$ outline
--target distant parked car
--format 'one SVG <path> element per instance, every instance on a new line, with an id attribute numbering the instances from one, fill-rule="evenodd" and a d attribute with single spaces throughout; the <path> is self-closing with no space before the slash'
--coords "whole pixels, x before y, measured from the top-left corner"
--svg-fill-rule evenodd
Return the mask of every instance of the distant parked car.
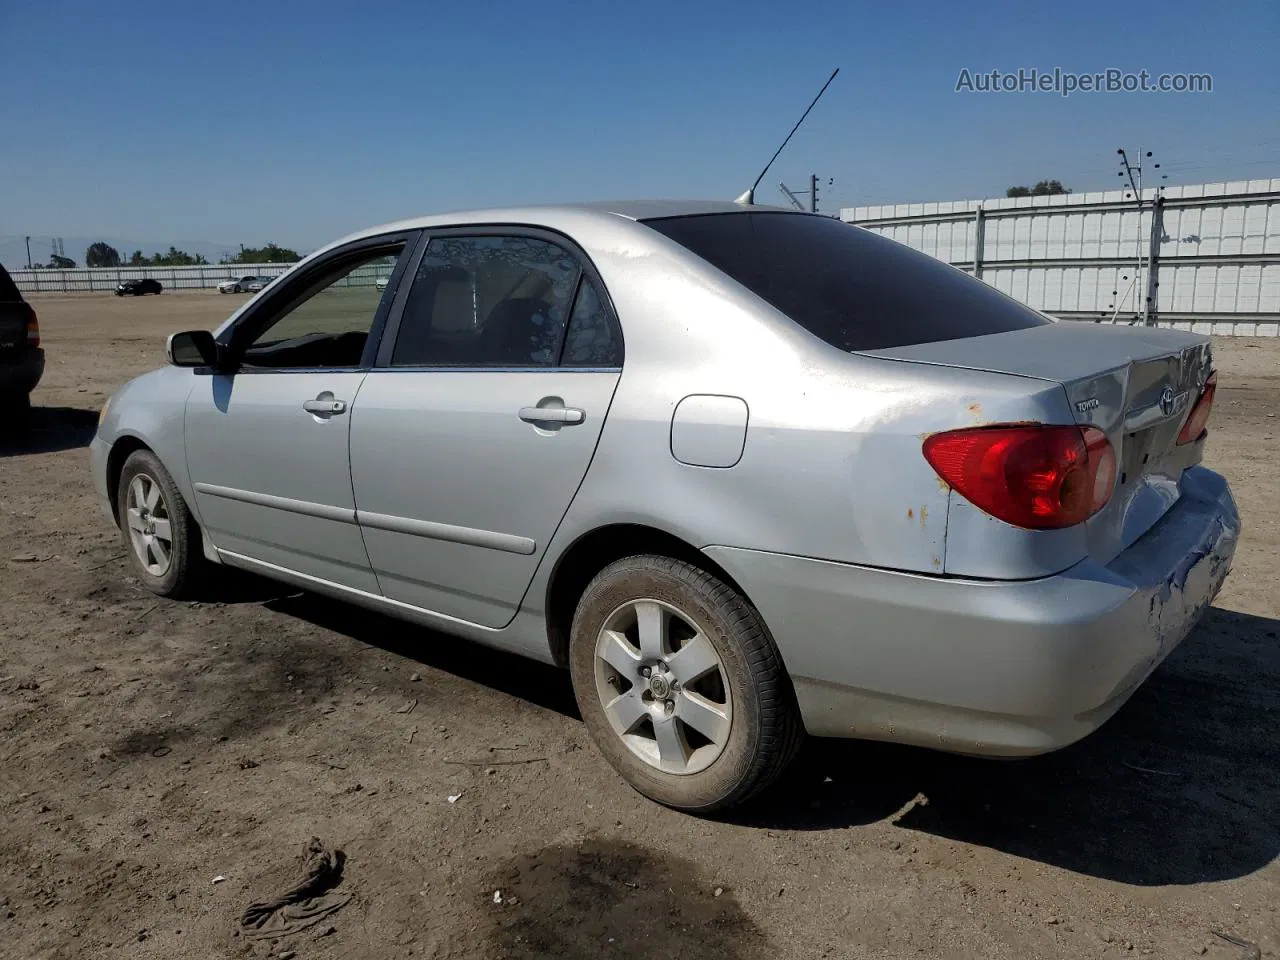
<path id="1" fill-rule="evenodd" d="M 263 279 L 254 275 L 246 275 L 236 279 L 229 279 L 221 282 L 216 286 L 220 294 L 230 294 L 248 292 L 251 284 L 257 283 Z"/>
<path id="2" fill-rule="evenodd" d="M 251 279 L 249 283 L 244 288 L 247 292 L 254 293 L 260 292 L 272 283 L 277 277 L 257 277 Z"/>
<path id="3" fill-rule="evenodd" d="M 115 288 L 115 295 L 120 296 L 130 295 L 139 296 L 150 294 L 160 294 L 163 288 L 159 282 L 151 278 L 143 278 L 120 281 Z"/>
<path id="4" fill-rule="evenodd" d="M 389 283 L 389 276 L 383 276 L 376 279 L 375 286 L 378 291 L 385 291 Z"/>
<path id="5" fill-rule="evenodd" d="M 41 379 L 44 367 L 44 353 L 40 346 L 40 333 L 35 311 L 24 299 L 16 284 L 0 264 L 0 416 L 15 411 L 21 414 L 26 412 L 30 404 L 29 396 Z"/>

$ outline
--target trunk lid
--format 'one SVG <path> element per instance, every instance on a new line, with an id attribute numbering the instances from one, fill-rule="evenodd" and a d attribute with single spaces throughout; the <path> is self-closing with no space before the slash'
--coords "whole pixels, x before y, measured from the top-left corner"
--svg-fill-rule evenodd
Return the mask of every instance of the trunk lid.
<path id="1" fill-rule="evenodd" d="M 1200 461 L 1200 444 L 1176 445 L 1177 436 L 1212 369 L 1211 341 L 1204 335 L 1144 327 L 1123 327 L 1064 320 L 1049 325 L 984 336 L 879 350 L 869 355 L 907 361 L 1028 377 L 1060 383 L 1076 423 L 1094 425 L 1106 433 L 1116 453 L 1118 474 L 1115 491 L 1108 505 L 1086 523 L 1089 556 L 1105 564 L 1149 530 L 1179 498 L 1182 471 Z"/>

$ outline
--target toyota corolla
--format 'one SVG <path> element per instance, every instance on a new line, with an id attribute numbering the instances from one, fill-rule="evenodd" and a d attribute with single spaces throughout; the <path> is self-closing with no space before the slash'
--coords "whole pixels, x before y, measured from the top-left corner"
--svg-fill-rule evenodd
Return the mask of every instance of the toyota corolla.
<path id="1" fill-rule="evenodd" d="M 214 331 L 179 332 L 168 340 L 169 365 L 128 383 L 108 402 L 92 445 L 92 474 L 107 514 L 121 529 L 136 576 L 159 596 L 185 596 L 203 584 L 209 564 L 234 566 L 414 621 L 447 635 L 567 667 L 586 726 L 606 760 L 641 793 L 676 808 L 704 812 L 740 803 L 777 778 L 806 734 L 897 741 L 968 754 L 1028 757 L 1082 739 L 1111 717 L 1193 627 L 1218 592 L 1231 565 L 1241 523 L 1226 480 L 1200 463 L 1216 384 L 1209 338 L 1168 330 L 1054 321 L 958 270 L 893 241 L 827 217 L 749 205 L 657 202 L 512 209 L 423 218 L 364 231 L 311 255 Z"/>

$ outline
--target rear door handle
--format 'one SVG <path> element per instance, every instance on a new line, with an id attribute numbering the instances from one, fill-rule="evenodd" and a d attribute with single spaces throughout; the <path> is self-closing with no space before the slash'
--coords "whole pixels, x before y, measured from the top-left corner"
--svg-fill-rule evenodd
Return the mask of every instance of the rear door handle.
<path id="1" fill-rule="evenodd" d="M 520 409 L 519 414 L 520 419 L 529 423 L 554 423 L 568 425 L 582 424 L 585 418 L 585 413 L 582 409 L 567 407 L 525 407 Z"/>
<path id="2" fill-rule="evenodd" d="M 304 411 L 317 415 L 337 415 L 346 412 L 346 402 L 336 399 L 316 399 L 306 401 L 302 404 Z"/>

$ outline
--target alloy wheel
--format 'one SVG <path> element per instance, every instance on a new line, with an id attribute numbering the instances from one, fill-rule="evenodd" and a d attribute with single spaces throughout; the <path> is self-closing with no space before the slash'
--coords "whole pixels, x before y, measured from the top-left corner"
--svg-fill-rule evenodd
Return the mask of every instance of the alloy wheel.
<path id="1" fill-rule="evenodd" d="M 670 603 L 653 599 L 636 599 L 620 606 L 606 619 L 595 644 L 596 691 L 612 729 L 638 758 L 667 774 L 690 775 L 706 769 L 721 755 L 728 741 L 732 725 L 732 701 L 725 669 L 715 646 L 689 615 Z"/>
<path id="2" fill-rule="evenodd" d="M 130 541 L 136 556 L 146 571 L 154 577 L 164 577 L 172 563 L 173 546 L 172 526 L 168 507 L 158 482 L 145 473 L 139 473 L 130 481 L 126 502 L 126 520 Z"/>

